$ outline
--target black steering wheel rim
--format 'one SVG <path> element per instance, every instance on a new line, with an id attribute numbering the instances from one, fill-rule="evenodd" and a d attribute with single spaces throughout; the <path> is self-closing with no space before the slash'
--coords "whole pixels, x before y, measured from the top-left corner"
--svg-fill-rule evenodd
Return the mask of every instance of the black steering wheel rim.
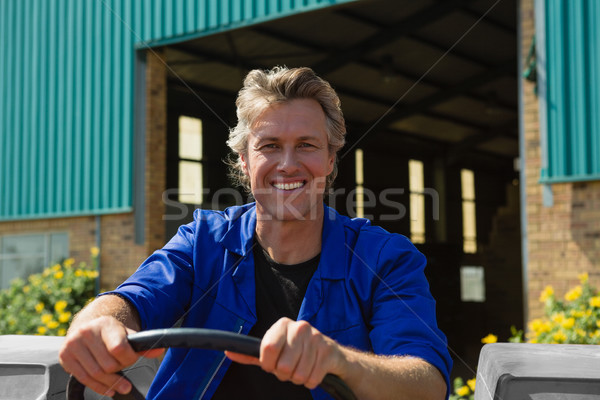
<path id="1" fill-rule="evenodd" d="M 169 329 L 158 329 L 139 332 L 128 336 L 128 341 L 136 352 L 144 351 L 159 348 L 169 348 L 173 347 L 184 348 L 195 348 L 222 351 L 226 350 L 256 357 L 259 357 L 261 339 L 230 332 L 216 330 L 196 328 L 173 328 Z M 356 400 L 355 394 L 338 376 L 327 374 L 319 386 L 337 400 Z M 67 386 L 67 400 L 84 400 L 84 392 L 85 386 L 78 381 L 75 377 L 71 376 Z M 127 400 L 140 400 L 144 399 L 143 395 L 134 387 L 129 395 L 115 395 L 114 399 Z"/>

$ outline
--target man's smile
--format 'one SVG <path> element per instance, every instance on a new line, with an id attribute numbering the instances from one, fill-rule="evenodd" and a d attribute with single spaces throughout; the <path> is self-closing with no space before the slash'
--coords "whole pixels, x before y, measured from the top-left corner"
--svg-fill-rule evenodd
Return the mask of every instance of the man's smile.
<path id="1" fill-rule="evenodd" d="M 295 181 L 297 182 L 285 183 L 278 183 L 274 182 L 272 185 L 276 188 L 280 190 L 292 190 L 297 189 L 303 187 L 306 183 L 306 181 Z"/>

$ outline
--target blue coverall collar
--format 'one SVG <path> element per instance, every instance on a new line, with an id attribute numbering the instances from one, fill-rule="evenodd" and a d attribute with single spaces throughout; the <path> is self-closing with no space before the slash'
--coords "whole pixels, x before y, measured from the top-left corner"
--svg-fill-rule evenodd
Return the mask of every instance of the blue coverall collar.
<path id="1" fill-rule="evenodd" d="M 322 279 L 344 279 L 344 270 L 342 266 L 346 265 L 346 261 L 347 253 L 344 247 L 345 237 L 343 225 L 339 220 L 339 214 L 333 209 L 324 205 L 324 216 L 322 236 L 322 244 L 321 257 L 318 272 Z M 222 245 L 228 250 L 245 258 L 252 250 L 253 240 L 255 234 L 256 222 L 256 208 L 254 203 L 242 207 L 246 210 L 231 222 L 230 227 L 221 240 Z"/>

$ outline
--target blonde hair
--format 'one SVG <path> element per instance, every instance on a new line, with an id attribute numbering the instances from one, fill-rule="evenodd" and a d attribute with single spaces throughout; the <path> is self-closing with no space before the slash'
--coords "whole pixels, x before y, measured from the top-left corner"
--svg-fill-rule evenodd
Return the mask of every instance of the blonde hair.
<path id="1" fill-rule="evenodd" d="M 337 153 L 345 143 L 346 128 L 339 98 L 329 83 L 316 75 L 312 69 L 305 67 L 299 68 L 275 67 L 270 70 L 253 70 L 249 72 L 245 79 L 236 101 L 238 124 L 230 130 L 228 144 L 234 154 L 229 163 L 231 176 L 235 182 L 250 192 L 250 184 L 248 176 L 244 173 L 240 155 L 247 155 L 248 135 L 258 116 L 268 107 L 272 104 L 285 102 L 290 100 L 307 98 L 316 100 L 321 106 L 326 118 L 329 153 L 335 155 L 333 172 L 326 179 L 327 188 L 330 188 L 338 172 L 337 163 Z"/>

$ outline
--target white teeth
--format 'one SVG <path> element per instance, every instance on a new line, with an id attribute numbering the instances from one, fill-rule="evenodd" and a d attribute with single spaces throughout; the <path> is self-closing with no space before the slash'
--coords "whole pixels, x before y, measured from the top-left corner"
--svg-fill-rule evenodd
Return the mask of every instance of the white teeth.
<path id="1" fill-rule="evenodd" d="M 299 188 L 303 186 L 304 184 L 304 182 L 296 182 L 291 184 L 287 183 L 283 184 L 279 183 L 275 183 L 273 184 L 277 189 L 284 190 L 291 190 Z"/>

